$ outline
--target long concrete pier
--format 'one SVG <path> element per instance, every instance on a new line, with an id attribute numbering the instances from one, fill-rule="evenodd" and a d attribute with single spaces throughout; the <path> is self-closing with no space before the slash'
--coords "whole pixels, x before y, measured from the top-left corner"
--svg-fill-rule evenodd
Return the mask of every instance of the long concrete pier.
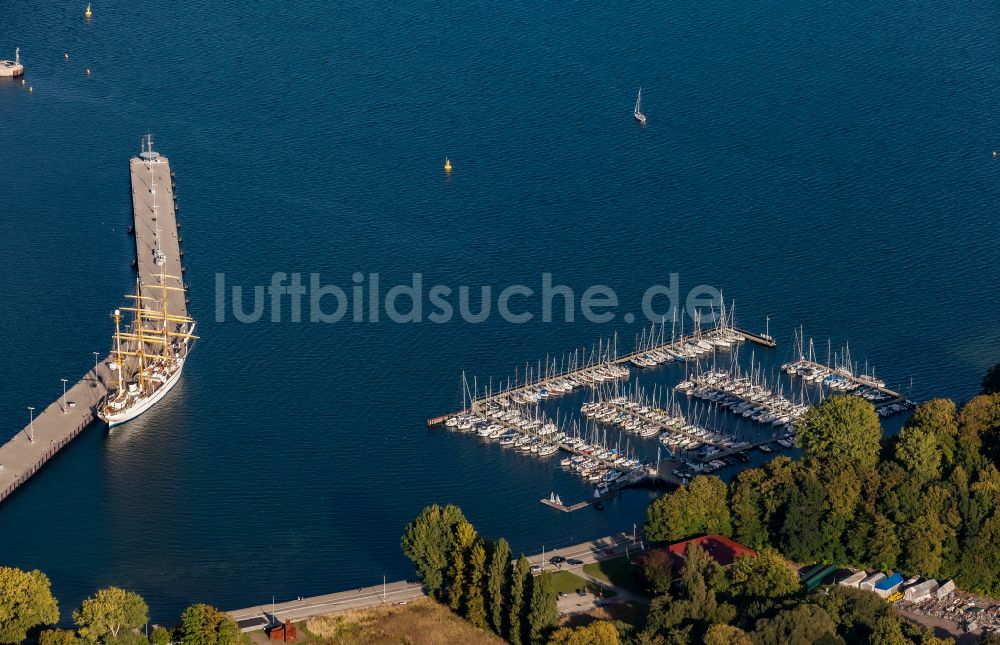
<path id="1" fill-rule="evenodd" d="M 0 448 L 0 503 L 7 498 L 33 475 L 61 449 L 97 419 L 96 410 L 108 392 L 107 384 L 117 375 L 109 369 L 107 356 L 54 402 L 35 415 L 32 421 Z M 145 151 L 130 162 L 137 274 L 144 287 L 144 295 L 161 300 L 163 290 L 155 288 L 161 285 L 161 272 L 175 278 L 167 278 L 168 286 L 183 287 L 181 257 L 175 212 L 172 179 L 168 159 L 152 151 Z M 166 291 L 171 314 L 186 315 L 185 291 Z M 106 319 L 93 322 L 107 325 L 109 342 L 114 328 Z M 123 285 L 123 291 L 132 292 L 135 286 Z"/>

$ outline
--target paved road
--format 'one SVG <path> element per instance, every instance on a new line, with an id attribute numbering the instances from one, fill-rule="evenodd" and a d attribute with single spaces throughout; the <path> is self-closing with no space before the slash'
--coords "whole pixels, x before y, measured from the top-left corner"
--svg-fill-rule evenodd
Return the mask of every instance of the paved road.
<path id="1" fill-rule="evenodd" d="M 423 597 L 425 593 L 420 583 L 401 581 L 387 584 L 384 588 L 380 585 L 284 602 L 262 605 L 228 612 L 241 626 L 245 631 L 264 628 L 274 615 L 278 623 L 287 620 L 298 621 L 316 616 L 386 604 L 396 604 Z"/>
<path id="2" fill-rule="evenodd" d="M 383 586 L 379 585 L 318 596 L 271 604 L 267 603 L 252 607 L 226 612 L 238 622 L 244 631 L 262 629 L 271 622 L 298 621 L 316 616 L 386 604 L 397 604 L 425 596 L 422 584 L 406 581 L 396 581 Z M 549 563 L 549 559 L 556 556 L 579 560 L 584 564 L 617 556 L 632 548 L 632 534 L 621 533 L 616 535 L 550 551 L 544 553 L 544 570 L 550 571 L 557 570 L 556 566 Z M 532 564 L 543 565 L 543 556 L 539 553 L 529 558 Z M 574 566 L 563 564 L 563 568 L 578 569 L 582 564 Z"/>
<path id="3" fill-rule="evenodd" d="M 628 550 L 642 546 L 641 535 L 633 546 L 633 534 L 623 532 L 615 535 L 550 551 L 546 551 L 529 557 L 530 562 L 534 565 L 541 565 L 545 571 L 557 570 L 556 566 L 549 563 L 552 557 L 561 556 L 568 559 L 576 559 L 585 563 L 589 563 L 623 554 Z M 563 563 L 562 568 L 573 568 Z M 583 565 L 576 565 L 577 568 Z"/>

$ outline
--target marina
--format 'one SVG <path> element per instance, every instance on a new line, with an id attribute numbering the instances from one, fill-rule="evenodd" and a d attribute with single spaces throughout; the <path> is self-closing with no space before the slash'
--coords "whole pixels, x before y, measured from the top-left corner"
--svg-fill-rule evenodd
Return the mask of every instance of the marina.
<path id="1" fill-rule="evenodd" d="M 483 392 L 476 378 L 462 377 L 463 405 L 458 412 L 428 420 L 428 424 L 498 442 L 504 448 L 546 460 L 561 451 L 558 468 L 582 480 L 593 492 L 577 502 L 565 501 L 554 491 L 540 503 L 566 513 L 590 507 L 602 509 L 601 502 L 619 494 L 624 488 L 641 484 L 682 485 L 696 475 L 749 467 L 795 446 L 795 427 L 805 412 L 828 396 L 847 393 L 865 397 L 882 417 L 911 408 L 913 404 L 887 387 L 868 370 L 847 369 L 849 359 L 831 358 L 830 367 L 805 358 L 779 366 L 770 355 L 766 365 L 744 341 L 770 349 L 777 345 L 770 333 L 753 334 L 737 328 L 722 299 L 712 312 L 715 323 L 703 330 L 698 311 L 693 314 L 695 332 L 677 334 L 677 323 L 652 325 L 636 335 L 634 351 L 619 354 L 617 335 L 590 348 L 524 366 L 511 381 L 496 387 L 492 378 Z M 683 377 L 672 386 L 668 379 L 682 369 Z M 794 352 L 801 355 L 800 334 L 797 330 Z M 741 356 L 749 358 L 750 370 L 741 369 Z M 675 366 L 661 374 L 653 367 Z"/>
<path id="2" fill-rule="evenodd" d="M 182 276 L 180 241 L 177 232 L 172 175 L 167 158 L 153 151 L 151 137 L 147 137 L 144 151 L 130 162 L 133 226 L 136 253 L 137 285 L 158 285 L 162 301 L 169 304 L 160 306 L 162 321 L 170 324 L 158 330 L 157 335 L 181 333 L 170 327 L 175 319 L 186 319 L 186 298 L 182 281 L 177 277 L 172 285 L 164 281 L 167 275 Z M 6 499 L 73 439 L 98 418 L 112 393 L 124 383 L 123 359 L 114 360 L 118 348 L 102 360 L 95 355 L 95 367 L 37 415 L 33 407 L 29 407 L 29 424 L 0 448 L 0 502 Z M 134 332 L 140 335 L 149 328 L 142 320 L 142 311 L 160 301 L 154 295 L 137 292 L 133 301 L 141 323 Z M 160 377 L 153 364 L 141 364 L 139 374 L 147 374 L 152 382 Z M 162 397 L 169 388 L 164 384 L 158 390 L 162 393 L 135 412 L 140 414 Z"/>

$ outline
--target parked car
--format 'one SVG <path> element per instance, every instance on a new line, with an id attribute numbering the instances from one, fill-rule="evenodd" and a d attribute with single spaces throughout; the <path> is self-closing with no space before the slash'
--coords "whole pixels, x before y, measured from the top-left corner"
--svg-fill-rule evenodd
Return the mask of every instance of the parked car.
<path id="1" fill-rule="evenodd" d="M 584 564 L 582 560 L 571 558 L 566 560 L 567 564 L 571 565 L 572 566 L 576 566 Z"/>
<path id="2" fill-rule="evenodd" d="M 561 556 L 554 556 L 548 561 L 552 564 L 559 565 L 565 562 L 566 562 L 566 558 Z"/>

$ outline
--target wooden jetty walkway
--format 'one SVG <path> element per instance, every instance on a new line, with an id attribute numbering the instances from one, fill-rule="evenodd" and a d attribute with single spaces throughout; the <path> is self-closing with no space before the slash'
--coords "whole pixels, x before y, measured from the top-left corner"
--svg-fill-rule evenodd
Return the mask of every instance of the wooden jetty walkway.
<path id="1" fill-rule="evenodd" d="M 475 399 L 470 409 L 464 409 L 427 419 L 427 426 L 434 426 L 442 423 L 451 417 L 470 412 L 477 412 L 481 406 L 498 399 L 507 398 L 533 388 L 545 387 L 547 383 L 560 379 L 571 378 L 609 366 L 626 365 L 636 358 L 652 353 L 683 346 L 689 343 L 696 343 L 712 332 L 699 332 L 674 339 L 656 346 L 639 349 L 622 356 L 617 356 L 556 374 L 547 375 L 530 382 L 504 390 L 498 393 Z M 725 328 L 748 341 L 770 347 L 776 347 L 775 341 L 770 337 L 756 334 L 734 327 Z"/>
<path id="2" fill-rule="evenodd" d="M 0 448 L 0 503 L 7 498 L 33 475 L 61 449 L 97 419 L 96 412 L 108 389 L 106 384 L 112 376 L 106 357 L 61 396 L 35 416 L 32 421 Z M 137 276 L 144 286 L 160 286 L 161 272 L 169 276 L 170 285 L 183 287 L 180 242 L 175 211 L 172 176 L 167 158 L 149 150 L 130 160 Z M 167 291 L 170 311 L 186 316 L 186 294 L 182 291 Z M 94 321 L 95 324 L 107 323 L 110 339 L 114 327 L 107 321 Z M 150 295 L 155 297 L 163 291 L 153 288 Z"/>

